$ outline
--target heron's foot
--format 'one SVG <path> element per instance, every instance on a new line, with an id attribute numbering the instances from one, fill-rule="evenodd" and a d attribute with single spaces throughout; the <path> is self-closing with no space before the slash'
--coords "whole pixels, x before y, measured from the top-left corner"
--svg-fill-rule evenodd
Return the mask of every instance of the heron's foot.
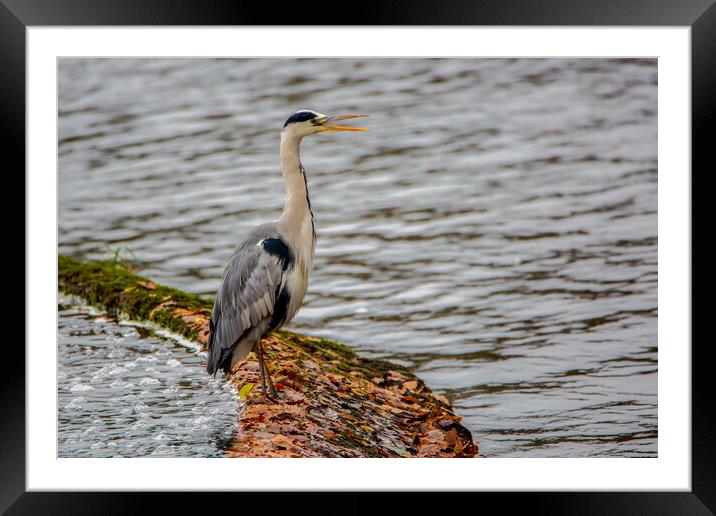
<path id="1" fill-rule="evenodd" d="M 280 401 L 267 395 L 261 395 L 256 397 L 250 398 L 246 400 L 246 404 L 250 405 L 259 404 L 277 403 Z"/>
<path id="2" fill-rule="evenodd" d="M 274 385 L 270 375 L 267 368 L 266 376 L 268 388 L 268 397 L 275 399 L 273 400 L 277 400 L 279 399 L 279 395 L 277 390 Z"/>
<path id="3" fill-rule="evenodd" d="M 267 370 L 266 375 L 268 391 L 266 389 L 262 390 L 262 394 L 268 399 L 277 404 L 280 400 L 279 394 L 274 385 L 270 375 Z"/>
<path id="4" fill-rule="evenodd" d="M 278 394 L 262 393 L 261 395 L 251 398 L 247 399 L 246 404 L 259 404 L 276 403 L 280 403 L 281 400 Z"/>
<path id="5" fill-rule="evenodd" d="M 256 343 L 255 347 L 259 364 L 261 387 L 261 392 L 267 399 L 271 399 L 272 401 L 277 402 L 279 397 L 276 389 L 271 378 L 270 372 L 264 356 L 263 348 L 260 341 Z"/>
<path id="6" fill-rule="evenodd" d="M 277 403 L 281 402 L 281 398 L 279 394 L 275 389 L 274 391 L 267 394 L 267 398 L 272 401 L 272 402 Z"/>

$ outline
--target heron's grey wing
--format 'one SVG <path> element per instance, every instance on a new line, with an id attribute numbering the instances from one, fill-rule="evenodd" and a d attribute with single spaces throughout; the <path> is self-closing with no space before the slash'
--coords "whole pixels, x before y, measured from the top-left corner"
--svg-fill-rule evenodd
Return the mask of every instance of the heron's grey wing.
<path id="1" fill-rule="evenodd" d="M 280 254 L 267 251 L 263 240 L 255 245 L 239 247 L 230 260 L 225 270 L 223 281 L 217 293 L 210 322 L 209 348 L 207 362 L 207 372 L 212 375 L 230 358 L 234 348 L 243 337 L 265 319 L 273 315 L 276 302 L 280 290 L 285 269 L 285 260 Z"/>

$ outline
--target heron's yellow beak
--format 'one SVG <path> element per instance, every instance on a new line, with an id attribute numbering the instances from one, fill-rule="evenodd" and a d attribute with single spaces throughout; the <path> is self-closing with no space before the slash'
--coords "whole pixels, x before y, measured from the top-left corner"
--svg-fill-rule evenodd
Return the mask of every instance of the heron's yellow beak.
<path id="1" fill-rule="evenodd" d="M 326 123 L 362 117 L 367 117 L 367 114 L 347 114 L 345 115 L 329 116 L 322 119 L 318 121 L 321 131 L 366 131 L 366 128 L 343 126 L 325 125 Z"/>

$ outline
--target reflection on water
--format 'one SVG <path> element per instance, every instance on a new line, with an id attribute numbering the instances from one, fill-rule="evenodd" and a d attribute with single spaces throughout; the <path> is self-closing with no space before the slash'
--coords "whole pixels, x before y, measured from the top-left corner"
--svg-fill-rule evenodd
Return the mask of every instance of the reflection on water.
<path id="1" fill-rule="evenodd" d="M 213 295 L 233 246 L 251 226 L 277 218 L 284 198 L 278 163 L 278 133 L 285 118 L 299 107 L 328 113 L 367 112 L 368 133 L 321 135 L 305 140 L 302 161 L 307 170 L 319 237 L 315 267 L 306 303 L 291 327 L 340 340 L 368 355 L 388 358 L 408 365 L 434 389 L 449 396 L 481 444 L 481 451 L 490 456 L 657 456 L 657 175 L 656 60 L 552 59 L 62 59 L 59 66 L 59 251 L 88 258 L 106 257 L 119 247 L 130 250 L 153 279 L 191 292 Z"/>

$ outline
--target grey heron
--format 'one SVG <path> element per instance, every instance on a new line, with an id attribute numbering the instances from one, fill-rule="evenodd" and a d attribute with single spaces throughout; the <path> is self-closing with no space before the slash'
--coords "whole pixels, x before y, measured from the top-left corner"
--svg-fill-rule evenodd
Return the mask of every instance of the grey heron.
<path id="1" fill-rule="evenodd" d="M 261 340 L 264 336 L 288 323 L 296 314 L 301 306 L 308 287 L 308 278 L 313 264 L 316 236 L 305 171 L 300 161 L 300 145 L 302 138 L 314 134 L 336 131 L 362 131 L 366 129 L 332 124 L 337 121 L 366 116 L 357 114 L 329 116 L 310 110 L 301 110 L 292 114 L 286 121 L 281 132 L 280 145 L 280 159 L 286 196 L 282 215 L 277 222 L 260 225 L 251 231 L 238 245 L 227 263 L 215 300 L 209 325 L 208 351 L 206 371 L 214 376 L 219 369 L 227 373 L 253 350 L 258 358 L 262 393 L 267 398 L 275 399 L 277 394 L 267 367 Z"/>

